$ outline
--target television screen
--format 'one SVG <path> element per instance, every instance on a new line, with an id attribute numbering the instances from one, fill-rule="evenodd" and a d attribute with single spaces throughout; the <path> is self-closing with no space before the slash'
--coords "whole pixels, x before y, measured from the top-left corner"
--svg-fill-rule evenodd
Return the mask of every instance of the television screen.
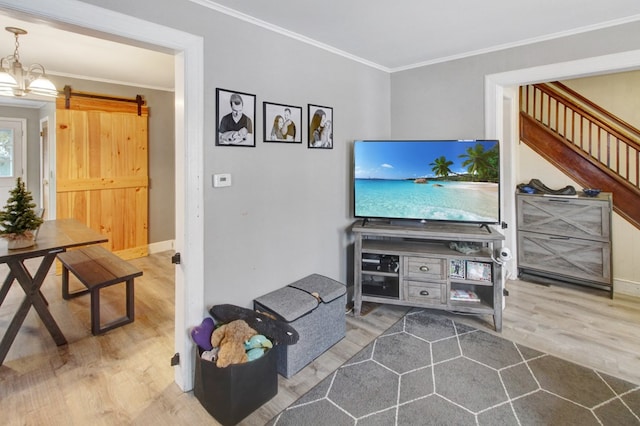
<path id="1" fill-rule="evenodd" d="M 500 222 L 499 157 L 499 144 L 497 140 L 447 140 L 389 141 L 355 141 L 354 146 L 354 215 L 359 218 L 407 219 L 433 221 L 466 222 L 484 224 L 496 224 Z"/>

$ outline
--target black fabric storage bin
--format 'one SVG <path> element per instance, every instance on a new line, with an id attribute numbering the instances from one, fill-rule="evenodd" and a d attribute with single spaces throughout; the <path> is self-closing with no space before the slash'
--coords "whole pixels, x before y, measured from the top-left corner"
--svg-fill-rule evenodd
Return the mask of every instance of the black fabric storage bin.
<path id="1" fill-rule="evenodd" d="M 261 357 L 253 361 L 241 364 L 234 364 L 224 368 L 217 367 L 214 362 L 201 359 L 202 350 L 197 347 L 195 365 L 194 394 L 206 410 L 219 422 L 225 426 L 235 425 L 276 395 L 278 391 L 275 348 L 269 350 Z"/>

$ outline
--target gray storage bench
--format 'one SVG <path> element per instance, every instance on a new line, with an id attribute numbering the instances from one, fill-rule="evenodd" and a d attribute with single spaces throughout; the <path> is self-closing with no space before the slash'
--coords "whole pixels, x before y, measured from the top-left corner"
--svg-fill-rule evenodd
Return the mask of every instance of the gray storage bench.
<path id="1" fill-rule="evenodd" d="M 276 345 L 278 355 L 277 364 L 278 373 L 287 378 L 292 376 L 344 337 L 346 332 L 346 286 L 339 282 L 318 274 L 312 274 L 293 283 L 258 298 L 254 300 L 254 310 L 271 314 L 278 319 L 285 321 L 295 328 L 299 335 L 298 343 L 291 345 Z"/>
<path id="2" fill-rule="evenodd" d="M 91 314 L 91 329 L 93 335 L 98 335 L 117 327 L 130 323 L 134 321 L 134 278 L 143 275 L 142 271 L 101 246 L 95 245 L 60 253 L 56 256 L 62 264 L 62 297 L 67 300 L 90 292 Z M 126 286 L 126 315 L 102 326 L 100 319 L 100 289 L 123 282 Z M 72 293 L 69 292 L 69 271 L 71 271 L 86 288 Z"/>

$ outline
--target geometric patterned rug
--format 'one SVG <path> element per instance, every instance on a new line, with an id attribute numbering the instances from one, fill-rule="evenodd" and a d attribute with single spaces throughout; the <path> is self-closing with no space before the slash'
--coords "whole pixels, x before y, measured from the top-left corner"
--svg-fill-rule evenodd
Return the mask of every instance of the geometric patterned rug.
<path id="1" fill-rule="evenodd" d="M 269 426 L 302 425 L 306 426 L 345 425 L 535 425 L 640 425 L 640 386 L 526 347 L 460 323 L 435 311 L 415 308 L 352 358 L 269 422 Z"/>

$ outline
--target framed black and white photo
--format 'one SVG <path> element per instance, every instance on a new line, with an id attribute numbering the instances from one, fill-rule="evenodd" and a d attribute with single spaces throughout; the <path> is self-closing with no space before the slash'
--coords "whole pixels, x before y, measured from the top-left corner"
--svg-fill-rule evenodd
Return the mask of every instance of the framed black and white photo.
<path id="1" fill-rule="evenodd" d="M 263 132 L 264 142 L 298 143 L 302 143 L 302 107 L 267 102 L 263 102 Z"/>
<path id="2" fill-rule="evenodd" d="M 309 126 L 308 133 L 308 148 L 316 148 L 333 149 L 333 108 L 330 107 L 308 104 L 308 122 Z"/>
<path id="3" fill-rule="evenodd" d="M 216 90 L 216 146 L 234 146 L 255 147 L 255 131 L 256 99 L 255 95 L 218 88 Z"/>

